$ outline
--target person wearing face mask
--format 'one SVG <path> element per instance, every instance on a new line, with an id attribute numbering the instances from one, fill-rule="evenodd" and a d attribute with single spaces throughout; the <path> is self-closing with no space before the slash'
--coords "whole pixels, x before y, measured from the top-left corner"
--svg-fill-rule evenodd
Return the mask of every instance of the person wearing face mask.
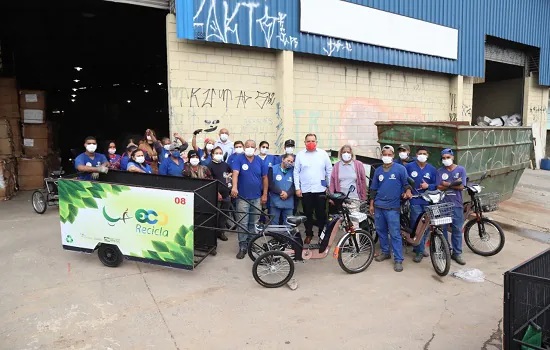
<path id="1" fill-rule="evenodd" d="M 181 157 L 181 153 L 180 148 L 176 147 L 169 151 L 169 157 L 163 160 L 159 168 L 159 174 L 162 175 L 181 177 L 183 176 L 184 162 Z"/>
<path id="2" fill-rule="evenodd" d="M 215 147 L 219 147 L 222 149 L 223 159 L 225 161 L 227 161 L 229 157 L 233 154 L 234 146 L 233 141 L 232 143 L 229 139 L 229 130 L 226 128 L 222 128 L 219 133 L 219 137 L 216 141 L 215 143 Z"/>
<path id="3" fill-rule="evenodd" d="M 295 141 L 291 139 L 289 139 L 284 142 L 285 153 L 279 156 L 278 155 L 274 161 L 274 164 L 280 164 L 282 161 L 283 157 L 287 154 L 295 155 L 294 151 L 295 149 Z"/>
<path id="4" fill-rule="evenodd" d="M 122 155 L 120 163 L 120 170 L 125 171 L 127 170 L 127 166 L 129 161 L 130 161 L 132 152 L 139 147 L 133 143 L 129 143 L 126 148 L 126 152 Z"/>
<path id="5" fill-rule="evenodd" d="M 163 137 L 161 141 L 157 140 L 154 134 L 152 134 L 151 137 L 153 141 L 154 148 L 157 154 L 159 155 L 158 160 L 158 166 L 160 172 L 160 167 L 163 161 L 164 160 L 169 158 L 172 151 L 176 148 L 176 144 L 171 141 L 169 137 Z M 188 143 L 181 137 L 179 133 L 174 133 L 174 138 L 180 141 L 181 145 L 177 148 L 179 148 L 179 152 L 184 152 L 188 147 Z"/>
<path id="6" fill-rule="evenodd" d="M 204 141 L 204 148 L 202 149 L 199 148 L 196 140 L 197 136 L 201 131 L 202 133 L 202 129 L 198 129 L 193 133 L 192 144 L 193 150 L 194 150 L 198 153 L 200 160 L 201 165 L 208 165 L 211 161 L 211 156 L 212 150 L 215 148 L 214 143 L 215 143 L 213 139 L 206 138 Z"/>
<path id="7" fill-rule="evenodd" d="M 398 148 L 398 159 L 393 160 L 395 161 L 395 162 L 404 166 L 409 163 L 414 162 L 414 158 L 410 157 L 410 146 L 405 144 L 401 144 Z"/>
<path id="8" fill-rule="evenodd" d="M 187 155 L 188 159 L 188 163 L 185 164 L 182 173 L 184 177 L 202 179 L 213 179 L 210 170 L 205 166 L 200 164 L 200 158 L 198 152 L 194 150 L 190 150 Z"/>
<path id="9" fill-rule="evenodd" d="M 463 203 L 462 192 L 467 184 L 467 174 L 464 167 L 454 164 L 454 152 L 450 149 L 444 149 L 441 153 L 443 167 L 438 169 L 436 182 L 438 190 L 445 191 L 451 191 L 452 193 L 445 196 L 444 201 L 454 204 L 451 227 L 451 245 L 452 251 L 451 258 L 461 265 L 465 265 L 466 263 L 462 256 L 462 229 L 464 222 Z M 443 234 L 448 241 L 448 235 L 449 225 L 443 226 Z M 451 186 L 451 182 L 462 181 L 462 184 L 458 186 Z"/>
<path id="10" fill-rule="evenodd" d="M 136 172 L 141 173 L 152 174 L 153 171 L 151 166 L 145 162 L 145 152 L 138 148 L 132 152 L 130 160 L 127 166 L 127 172 Z"/>
<path id="11" fill-rule="evenodd" d="M 90 180 L 99 178 L 99 173 L 107 173 L 109 162 L 103 154 L 95 152 L 97 148 L 97 141 L 95 137 L 90 136 L 85 138 L 84 142 L 85 152 L 77 156 L 74 163 L 76 171 L 83 174 L 79 174 L 78 179 L 83 180 Z"/>
<path id="12" fill-rule="evenodd" d="M 293 176 L 292 169 L 294 165 L 294 155 L 290 154 L 284 155 L 281 163 L 269 168 L 268 173 L 268 184 L 270 204 L 269 212 L 273 219 L 272 222 L 275 224 L 286 223 L 287 218 L 292 215 L 294 207 L 294 200 L 295 188 L 292 176 Z"/>
<path id="13" fill-rule="evenodd" d="M 109 141 L 107 145 L 107 152 L 106 156 L 109 161 L 108 168 L 111 170 L 119 170 L 120 168 L 120 163 L 122 158 L 120 155 L 116 154 L 116 143 L 113 141 Z"/>
<path id="14" fill-rule="evenodd" d="M 139 142 L 138 148 L 144 152 L 145 164 L 149 165 L 154 173 L 158 173 L 158 154 L 155 149 L 154 144 L 156 140 L 156 135 L 154 131 L 150 129 L 146 129 L 144 138 Z"/>
<path id="15" fill-rule="evenodd" d="M 228 180 L 232 171 L 229 165 L 223 160 L 224 156 L 222 148 L 218 146 L 212 150 L 212 161 L 208 166 L 213 178 L 221 183 L 218 187 L 218 207 L 229 216 L 228 211 L 230 207 L 231 198 L 230 195 L 230 190 L 228 186 Z M 218 229 L 224 229 L 226 228 L 227 217 L 219 214 L 218 226 L 217 224 Z M 228 239 L 223 230 L 218 230 L 218 238 L 223 241 L 227 241 Z"/>
<path id="16" fill-rule="evenodd" d="M 248 228 L 248 232 L 255 232 L 255 225 L 260 215 L 259 207 L 267 202 L 268 190 L 267 168 L 259 157 L 255 156 L 256 144 L 252 139 L 245 142 L 245 154 L 238 156 L 233 165 L 232 185 L 231 196 L 237 198 L 237 221 L 243 226 Z M 239 251 L 237 255 L 237 259 L 243 259 L 246 255 L 248 244 L 252 236 L 245 232 L 239 227 L 240 234 L 238 234 L 239 246 Z"/>
<path id="17" fill-rule="evenodd" d="M 330 193 L 341 192 L 347 194 L 351 186 L 353 186 L 357 189 L 349 194 L 350 199 L 367 200 L 367 190 L 365 169 L 362 163 L 353 159 L 353 152 L 351 146 L 345 145 L 341 147 L 339 154 L 341 160 L 334 165 L 330 180 Z"/>
<path id="18" fill-rule="evenodd" d="M 234 144 L 234 148 L 233 153 L 229 156 L 227 160 L 227 164 L 233 169 L 233 164 L 235 160 L 236 160 L 238 156 L 244 153 L 244 143 L 241 141 L 235 141 Z"/>
<path id="19" fill-rule="evenodd" d="M 304 244 L 309 244 L 313 237 L 313 214 L 314 210 L 320 236 L 326 223 L 326 194 L 328 189 L 332 171 L 332 164 L 328 155 L 325 151 L 317 148 L 317 139 L 316 135 L 311 133 L 306 135 L 304 143 L 307 148 L 299 152 L 296 156 L 294 171 L 294 180 L 296 191 L 296 196 L 301 198 L 304 213 L 307 218 L 305 223 L 306 233 Z"/>
<path id="20" fill-rule="evenodd" d="M 260 144 L 260 152 L 259 156 L 260 158 L 263 162 L 265 166 L 270 167 L 271 167 L 276 164 L 276 156 L 268 154 L 269 152 L 270 144 L 266 141 L 262 141 Z"/>
<path id="21" fill-rule="evenodd" d="M 406 168 L 399 164 L 393 162 L 394 150 L 392 146 L 387 145 L 382 148 L 382 157 L 383 165 L 378 167 L 375 171 L 371 186 L 370 214 L 375 217 L 375 225 L 380 242 L 381 252 L 374 260 L 381 262 L 391 258 L 389 247 L 388 235 L 391 239 L 391 245 L 394 256 L 394 271 L 399 272 L 403 271 L 402 260 L 403 262 L 403 252 L 402 239 L 400 231 L 400 216 L 401 198 L 408 199 L 412 198 L 411 188 L 408 182 L 408 176 Z"/>
<path id="22" fill-rule="evenodd" d="M 428 150 L 424 147 L 418 147 L 415 160 L 405 166 L 409 177 L 413 179 L 415 183 L 415 188 L 420 195 L 426 191 L 432 191 L 437 188 L 436 183 L 437 172 L 436 168 L 427 162 L 428 158 Z M 410 199 L 410 228 L 413 229 L 419 216 L 421 216 L 428 204 L 422 197 Z M 426 241 L 428 236 L 426 233 L 418 246 L 414 247 L 413 251 L 415 255 L 413 262 L 420 263 L 424 256 Z"/>

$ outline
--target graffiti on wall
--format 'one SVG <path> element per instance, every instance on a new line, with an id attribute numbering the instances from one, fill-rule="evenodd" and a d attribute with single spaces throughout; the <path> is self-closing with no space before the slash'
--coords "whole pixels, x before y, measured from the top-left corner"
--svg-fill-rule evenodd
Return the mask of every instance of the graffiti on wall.
<path id="1" fill-rule="evenodd" d="M 334 52 L 335 53 L 339 53 L 342 49 L 348 52 L 352 52 L 352 46 L 349 42 L 338 39 L 328 38 L 327 41 L 326 45 L 323 49 L 323 52 L 328 56 L 332 56 Z"/>
<path id="2" fill-rule="evenodd" d="M 204 108 L 208 107 L 215 108 L 222 107 L 227 109 L 232 107 L 245 109 L 248 108 L 256 108 L 263 109 L 269 106 L 273 106 L 275 102 L 275 92 L 257 91 L 253 92 L 242 90 L 234 91 L 230 89 L 198 88 L 171 88 L 171 95 L 172 101 L 177 101 L 177 104 L 181 107 L 187 106 L 190 107 Z"/>

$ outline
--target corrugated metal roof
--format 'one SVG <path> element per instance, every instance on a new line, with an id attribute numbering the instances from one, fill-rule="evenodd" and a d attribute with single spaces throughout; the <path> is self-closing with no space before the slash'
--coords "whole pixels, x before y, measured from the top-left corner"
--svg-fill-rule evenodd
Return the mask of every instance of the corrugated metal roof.
<path id="1" fill-rule="evenodd" d="M 350 2 L 457 29 L 459 29 L 458 60 L 448 59 L 342 40 L 299 32 L 300 7 L 299 0 L 279 0 L 275 1 L 247 0 L 234 1 L 220 0 L 176 0 L 176 15 L 178 26 L 178 37 L 193 40 L 203 40 L 285 50 L 406 67 L 467 76 L 483 77 L 485 64 L 484 57 L 484 44 L 486 35 L 492 36 L 540 48 L 540 61 L 539 84 L 550 86 L 550 1 L 546 0 L 348 0 Z"/>

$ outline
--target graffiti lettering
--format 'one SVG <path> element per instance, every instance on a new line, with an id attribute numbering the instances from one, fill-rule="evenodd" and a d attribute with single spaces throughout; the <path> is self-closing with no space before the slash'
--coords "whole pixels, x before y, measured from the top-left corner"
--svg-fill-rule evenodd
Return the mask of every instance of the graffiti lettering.
<path id="1" fill-rule="evenodd" d="M 323 48 L 323 50 L 328 56 L 332 56 L 334 52 L 338 53 L 343 50 L 347 51 L 348 52 L 352 52 L 352 44 L 346 41 L 342 41 L 339 39 L 337 40 L 332 38 L 328 38 L 326 48 Z"/>
<path id="2" fill-rule="evenodd" d="M 226 110 L 232 107 L 243 108 L 247 108 L 247 102 L 252 98 L 252 93 L 248 93 L 243 90 L 239 91 L 238 97 L 234 98 L 232 90 L 228 89 L 215 89 L 191 88 L 190 91 L 185 88 L 173 88 L 171 91 L 172 100 L 178 101 L 180 107 L 187 105 L 191 107 L 205 108 L 209 107 L 214 108 L 218 107 L 221 102 Z M 256 91 L 256 96 L 255 98 L 256 104 L 260 109 L 264 109 L 267 106 L 273 106 L 275 102 L 275 93 L 269 92 Z"/>
<path id="3" fill-rule="evenodd" d="M 266 103 L 272 106 L 275 101 L 275 93 L 262 92 L 258 91 L 257 90 L 257 95 L 255 99 L 256 100 L 256 104 L 262 109 L 265 107 Z"/>
<path id="4" fill-rule="evenodd" d="M 246 92 L 241 90 L 241 91 L 237 99 L 238 100 L 237 104 L 237 108 L 239 108 L 242 101 L 243 107 L 244 108 L 246 108 L 246 102 L 252 97 L 248 97 L 246 94 Z"/>
<path id="5" fill-rule="evenodd" d="M 281 107 L 279 102 L 277 102 L 276 107 L 276 118 L 277 122 L 276 129 L 276 137 L 275 144 L 277 151 L 282 151 L 283 146 L 283 142 L 284 128 L 283 119 L 281 115 L 280 107 Z"/>

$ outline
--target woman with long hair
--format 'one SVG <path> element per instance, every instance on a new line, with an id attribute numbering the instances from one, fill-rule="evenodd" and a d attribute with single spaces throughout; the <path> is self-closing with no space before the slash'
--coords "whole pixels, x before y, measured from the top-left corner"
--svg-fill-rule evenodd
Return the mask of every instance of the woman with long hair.
<path id="1" fill-rule="evenodd" d="M 144 152 L 145 164 L 149 165 L 154 173 L 158 173 L 158 154 L 154 147 L 155 137 L 155 132 L 148 128 L 145 132 L 144 139 L 140 140 L 138 148 Z"/>
<path id="2" fill-rule="evenodd" d="M 116 153 L 117 150 L 115 141 L 109 141 L 107 145 L 107 149 L 106 156 L 109 161 L 109 163 L 108 168 L 112 170 L 120 170 L 120 164 L 122 157 Z"/>

